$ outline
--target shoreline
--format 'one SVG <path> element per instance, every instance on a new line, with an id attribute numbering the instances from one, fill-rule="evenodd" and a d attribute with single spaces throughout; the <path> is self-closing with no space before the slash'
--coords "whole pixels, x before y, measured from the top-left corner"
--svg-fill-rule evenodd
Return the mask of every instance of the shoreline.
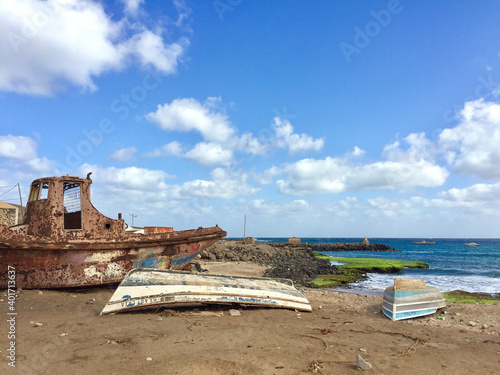
<path id="1" fill-rule="evenodd" d="M 191 305 L 150 309 L 104 316 L 99 314 L 114 292 L 115 286 L 81 290 L 19 290 L 16 302 L 17 319 L 15 364 L 18 372 L 29 375 L 41 373 L 87 375 L 100 373 L 125 374 L 146 372 L 153 375 L 165 374 L 188 375 L 195 373 L 208 375 L 317 374 L 360 374 L 355 362 L 358 354 L 371 364 L 373 374 L 403 374 L 442 373 L 458 374 L 479 373 L 498 373 L 500 369 L 500 324 L 497 306 L 451 303 L 437 313 L 426 317 L 394 322 L 381 313 L 382 297 L 347 293 L 323 289 L 297 287 L 311 303 L 313 311 L 307 313 L 284 309 L 249 307 L 242 305 Z M 262 276 L 268 267 L 250 261 L 202 262 L 202 267 L 213 273 L 238 276 Z M 0 344 L 5 346 L 7 338 L 6 324 L 0 326 Z M 0 311 L 6 316 L 6 291 L 1 291 Z M 7 358 L 2 356 L 0 368 L 8 366 Z M 231 316 L 230 309 L 239 310 L 240 316 Z"/>
<path id="2" fill-rule="evenodd" d="M 360 374 L 356 359 L 358 354 L 372 366 L 372 374 L 402 373 L 412 375 L 427 373 L 446 373 L 459 374 L 500 372 L 500 320 L 497 306 L 472 303 L 447 302 L 446 307 L 429 316 L 394 322 L 382 314 L 382 295 L 345 289 L 336 290 L 295 286 L 310 302 L 312 312 L 300 312 L 284 309 L 252 307 L 239 304 L 216 305 L 208 304 L 165 305 L 154 308 L 103 316 L 98 316 L 116 289 L 116 284 L 105 287 L 64 290 L 16 290 L 16 330 L 14 359 L 3 356 L 0 367 L 15 364 L 18 372 L 28 375 L 41 373 L 87 375 L 98 373 L 121 374 L 145 372 L 154 375 L 164 374 L 189 375 L 196 373 L 211 375 L 238 375 Z M 300 250 L 284 245 L 278 249 L 266 244 L 247 244 L 221 242 L 208 249 L 196 260 L 198 272 L 232 276 L 263 277 L 271 270 L 286 271 L 297 277 L 311 277 L 316 272 L 332 268 L 328 262 L 316 259 L 311 250 Z M 8 290 L 0 292 L 0 311 L 5 317 L 8 310 Z M 5 344 L 8 336 L 7 325 L 0 325 L 0 345 Z M 234 317 L 233 310 L 240 312 Z"/>
<path id="3" fill-rule="evenodd" d="M 290 258 L 303 257 L 305 252 L 312 252 L 316 250 L 307 243 L 291 244 L 287 242 L 258 242 L 251 244 L 245 244 L 241 241 L 231 240 L 222 240 L 205 251 L 201 261 L 246 261 L 269 265 L 276 267 L 296 268 L 305 267 L 308 263 L 308 258 L 303 262 L 298 264 L 290 263 Z M 396 274 L 364 271 L 369 277 L 360 283 L 364 286 L 353 285 L 357 278 L 348 278 L 342 279 L 344 284 L 339 286 L 350 288 L 349 284 L 355 289 L 383 291 L 387 286 L 392 285 L 392 278 L 396 275 L 407 278 L 425 278 L 428 283 L 442 291 L 447 292 L 458 290 L 474 293 L 500 294 L 500 290 L 491 290 L 495 283 L 495 278 L 485 278 L 480 275 L 459 276 L 436 274 L 433 269 L 425 270 L 403 268 L 400 272 L 396 269 L 391 270 Z M 364 252 L 361 259 L 382 257 L 389 263 L 398 260 L 401 256 L 393 257 L 387 252 L 375 252 Z M 289 275 L 284 272 L 268 273 L 266 276 L 290 278 L 298 285 L 309 285 L 311 278 L 304 283 L 304 279 L 294 279 L 293 274 Z M 275 260 L 271 259 L 275 253 L 283 253 L 282 257 L 275 256 Z M 316 275 L 329 274 L 334 274 L 338 272 L 315 273 Z M 331 252 L 331 256 L 335 257 L 335 252 Z M 309 277 L 313 270 L 309 269 Z M 322 244 L 313 244 L 317 246 L 322 246 Z M 229 257 L 224 256 L 229 252 Z M 376 254 L 388 254 L 387 256 Z M 455 284 L 459 287 L 453 288 Z M 474 280 L 480 283 L 475 284 Z"/>

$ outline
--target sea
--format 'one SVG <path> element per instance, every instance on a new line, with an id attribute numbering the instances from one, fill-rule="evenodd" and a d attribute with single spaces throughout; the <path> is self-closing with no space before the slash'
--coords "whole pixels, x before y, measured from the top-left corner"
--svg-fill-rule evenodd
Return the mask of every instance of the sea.
<path id="1" fill-rule="evenodd" d="M 394 277 L 411 278 L 421 278 L 425 280 L 426 284 L 435 287 L 442 292 L 447 292 L 457 290 L 495 294 L 500 294 L 500 239 L 471 238 L 467 239 L 445 238 L 367 238 L 372 243 L 382 243 L 402 252 L 339 251 L 322 253 L 330 256 L 339 257 L 377 258 L 422 261 L 429 265 L 430 269 L 405 269 L 399 274 L 384 274 L 368 273 L 368 280 L 350 284 L 350 291 L 372 294 L 382 293 L 385 288 L 393 284 Z M 365 238 L 301 238 L 301 243 L 361 242 Z M 288 238 L 256 238 L 256 242 L 288 242 Z M 435 242 L 435 245 L 417 245 L 412 243 L 422 241 Z M 473 242 L 478 243 L 479 247 L 469 247 L 464 244 Z"/>

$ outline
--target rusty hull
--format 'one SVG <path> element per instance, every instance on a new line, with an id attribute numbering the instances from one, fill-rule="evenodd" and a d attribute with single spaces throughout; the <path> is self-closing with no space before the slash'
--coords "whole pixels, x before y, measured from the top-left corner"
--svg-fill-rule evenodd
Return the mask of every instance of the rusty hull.
<path id="1" fill-rule="evenodd" d="M 181 231 L 168 231 L 162 228 L 151 234 L 127 234 L 124 230 L 124 221 L 112 219 L 101 214 L 90 202 L 90 172 L 86 179 L 69 176 L 44 178 L 33 181 L 27 206 L 26 216 L 23 224 L 11 227 L 0 225 L 0 288 L 5 288 L 8 284 L 8 267 L 15 270 L 17 288 L 61 288 L 97 285 L 120 282 L 129 270 L 138 267 L 150 267 L 162 269 L 183 269 L 191 259 L 204 249 L 224 237 L 227 233 L 217 226 Z M 74 213 L 68 213 L 68 205 L 64 200 L 65 191 L 69 190 L 76 185 L 78 192 L 73 199 L 79 210 Z M 68 228 L 68 224 L 77 228 Z"/>
<path id="2" fill-rule="evenodd" d="M 0 288 L 6 287 L 8 279 L 8 266 L 14 267 L 16 274 L 16 287 L 25 289 L 44 288 L 61 288 L 89 286 L 120 282 L 131 268 L 146 267 L 165 269 L 183 269 L 191 259 L 204 249 L 222 238 L 227 233 L 216 227 L 193 230 L 179 231 L 161 235 L 150 235 L 155 239 L 142 240 L 134 235 L 128 241 L 112 242 L 48 243 L 0 242 Z"/>

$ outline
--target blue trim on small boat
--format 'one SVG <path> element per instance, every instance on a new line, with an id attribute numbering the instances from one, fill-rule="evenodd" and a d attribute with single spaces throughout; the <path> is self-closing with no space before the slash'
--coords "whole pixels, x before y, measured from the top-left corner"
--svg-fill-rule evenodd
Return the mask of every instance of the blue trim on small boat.
<path id="1" fill-rule="evenodd" d="M 385 291 L 385 292 L 388 296 L 397 297 L 399 298 L 408 297 L 425 294 L 429 293 L 429 289 L 425 289 L 421 290 L 416 290 L 418 291 L 412 290 L 408 290 L 404 291 L 400 290 L 392 291 L 393 290 Z"/>
<path id="2" fill-rule="evenodd" d="M 436 309 L 428 309 L 424 310 L 410 311 L 408 312 L 396 313 L 396 320 L 407 318 L 411 318 L 416 316 L 427 315 L 431 314 L 436 312 Z M 392 319 L 393 319 L 393 312 L 383 307 L 383 311 L 385 315 Z"/>

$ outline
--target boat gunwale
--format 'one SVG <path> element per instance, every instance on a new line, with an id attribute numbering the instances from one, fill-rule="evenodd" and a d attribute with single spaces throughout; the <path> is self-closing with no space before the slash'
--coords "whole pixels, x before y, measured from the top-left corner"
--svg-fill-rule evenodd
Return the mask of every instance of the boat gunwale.
<path id="1" fill-rule="evenodd" d="M 169 245 L 188 244 L 217 238 L 221 239 L 228 234 L 222 229 L 205 234 L 199 234 L 195 236 L 190 236 L 188 232 L 192 233 L 197 230 L 180 231 L 176 233 L 185 232 L 177 236 L 165 236 L 171 233 L 167 233 L 163 238 L 146 238 L 138 236 L 150 236 L 161 237 L 162 234 L 141 235 L 141 234 L 136 237 L 125 239 L 127 238 L 117 240 L 104 238 L 100 241 L 92 240 L 94 241 L 85 240 L 70 242 L 46 242 L 4 241 L 0 242 L 0 250 L 25 250 L 50 251 L 54 250 L 58 251 L 77 250 L 91 250 L 100 251 L 126 249 Z M 205 229 L 220 228 L 218 227 L 211 227 Z M 127 233 L 123 236 L 130 236 Z"/>

